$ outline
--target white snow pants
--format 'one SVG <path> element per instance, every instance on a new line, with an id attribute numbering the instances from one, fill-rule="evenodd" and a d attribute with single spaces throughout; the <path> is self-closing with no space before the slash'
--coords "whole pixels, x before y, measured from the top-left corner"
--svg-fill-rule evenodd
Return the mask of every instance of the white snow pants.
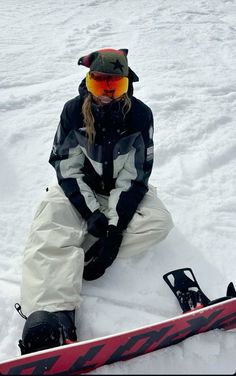
<path id="1" fill-rule="evenodd" d="M 87 233 L 87 224 L 67 198 L 58 184 L 49 188 L 43 200 L 39 205 L 32 223 L 28 239 L 26 243 L 23 260 L 21 290 L 21 303 L 24 314 L 29 314 L 34 311 L 39 310 L 55 311 L 64 310 L 72 310 L 79 307 L 81 303 L 81 292 L 84 263 L 84 254 L 96 239 Z M 173 226 L 171 215 L 157 196 L 155 187 L 149 186 L 149 190 L 142 201 L 128 227 L 124 232 L 123 240 L 117 257 L 126 257 L 138 254 L 145 251 L 165 238 Z M 97 195 L 101 210 L 106 214 L 107 206 L 107 200 L 105 196 Z"/>

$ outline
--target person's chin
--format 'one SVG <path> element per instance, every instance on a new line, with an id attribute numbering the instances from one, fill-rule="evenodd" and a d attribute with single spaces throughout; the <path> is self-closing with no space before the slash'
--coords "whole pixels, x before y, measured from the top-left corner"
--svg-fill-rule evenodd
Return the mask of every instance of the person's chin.
<path id="1" fill-rule="evenodd" d="M 107 96 L 102 96 L 104 95 L 97 97 L 94 98 L 97 103 L 101 105 L 105 105 L 110 104 L 113 100 L 113 99 Z"/>

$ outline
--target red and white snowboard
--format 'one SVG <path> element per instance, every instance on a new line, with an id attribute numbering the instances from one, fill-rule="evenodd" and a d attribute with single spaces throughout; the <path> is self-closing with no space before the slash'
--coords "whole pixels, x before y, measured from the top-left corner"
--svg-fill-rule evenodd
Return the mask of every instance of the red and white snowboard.
<path id="1" fill-rule="evenodd" d="M 0 363 L 0 375 L 31 375 L 35 374 L 46 375 L 74 375 L 88 372 L 103 365 L 126 360 L 166 347 L 176 344 L 191 336 L 215 329 L 219 329 L 228 330 L 236 328 L 236 297 L 210 306 L 188 312 L 164 321 L 132 330 L 112 335 L 45 350 L 11 359 Z"/>

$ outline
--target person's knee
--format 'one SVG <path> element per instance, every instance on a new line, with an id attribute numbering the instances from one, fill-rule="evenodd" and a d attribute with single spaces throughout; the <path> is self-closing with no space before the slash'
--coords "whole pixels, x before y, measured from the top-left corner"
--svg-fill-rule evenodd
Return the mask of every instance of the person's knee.
<path id="1" fill-rule="evenodd" d="M 167 211 L 165 217 L 164 221 L 166 228 L 167 232 L 171 232 L 170 231 L 174 226 L 174 224 L 172 216 L 169 211 Z"/>
<path id="2" fill-rule="evenodd" d="M 46 193 L 43 198 L 36 211 L 34 218 L 34 229 L 44 227 L 42 228 L 49 230 L 55 229 L 60 227 L 62 232 L 62 228 L 66 229 L 70 228 L 79 229 L 84 231 L 85 227 L 85 222 L 82 218 L 79 213 L 71 203 L 64 193 L 59 185 L 55 185 L 47 188 Z"/>
<path id="3" fill-rule="evenodd" d="M 169 233 L 174 226 L 174 223 L 171 215 L 169 211 L 165 210 L 163 212 L 162 210 L 162 215 L 158 217 L 157 221 L 156 222 L 155 231 L 157 236 L 159 240 L 166 238 Z"/>
<path id="4" fill-rule="evenodd" d="M 65 203 L 69 202 L 69 201 L 65 195 L 61 187 L 57 184 L 57 185 L 50 186 L 46 188 L 46 193 L 44 197 L 44 200 L 47 201 L 61 202 L 64 201 Z"/>

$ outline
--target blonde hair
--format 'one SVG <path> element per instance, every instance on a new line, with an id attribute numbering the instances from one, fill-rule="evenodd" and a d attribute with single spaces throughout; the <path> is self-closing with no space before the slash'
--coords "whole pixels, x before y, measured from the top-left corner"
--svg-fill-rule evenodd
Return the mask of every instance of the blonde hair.
<path id="1" fill-rule="evenodd" d="M 95 121 L 92 111 L 92 106 L 91 106 L 93 98 L 91 93 L 88 93 L 84 100 L 82 107 L 82 111 L 83 119 L 89 143 L 91 144 L 94 142 L 95 136 L 95 129 L 94 125 Z M 127 94 L 125 92 L 119 99 L 121 106 L 122 113 L 124 118 L 130 110 L 131 108 L 131 101 Z"/>

